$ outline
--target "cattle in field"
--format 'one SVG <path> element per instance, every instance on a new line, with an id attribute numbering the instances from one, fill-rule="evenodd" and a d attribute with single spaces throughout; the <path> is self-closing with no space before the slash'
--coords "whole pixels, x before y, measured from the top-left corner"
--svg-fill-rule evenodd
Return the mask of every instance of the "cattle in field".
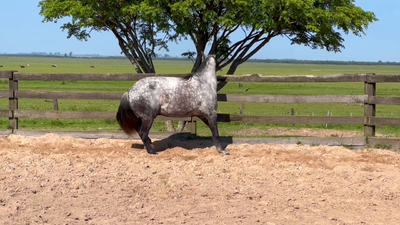
<path id="1" fill-rule="evenodd" d="M 3 68 L 3 65 L 0 65 L 0 68 Z"/>
<path id="2" fill-rule="evenodd" d="M 95 68 L 95 66 L 90 66 L 90 68 Z"/>
<path id="3" fill-rule="evenodd" d="M 25 66 L 24 65 L 20 65 L 19 64 L 20 68 L 25 68 Z"/>
<path id="4" fill-rule="evenodd" d="M 55 64 L 53 64 L 52 67 L 57 67 L 57 65 Z"/>
<path id="5" fill-rule="evenodd" d="M 31 64 L 26 64 L 27 67 L 31 66 L 29 65 Z"/>

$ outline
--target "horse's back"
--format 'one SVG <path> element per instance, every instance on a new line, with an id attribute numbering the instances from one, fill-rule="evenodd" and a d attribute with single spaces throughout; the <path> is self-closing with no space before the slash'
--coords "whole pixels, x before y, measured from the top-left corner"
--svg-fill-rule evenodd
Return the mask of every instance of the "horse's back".
<path id="1" fill-rule="evenodd" d="M 195 78 L 191 78 L 187 80 L 177 77 L 148 77 L 140 80 L 131 88 L 130 95 L 131 107 L 145 111 L 155 113 L 166 116 L 185 116 L 200 115 L 207 111 L 216 108 L 216 100 L 210 92 L 210 90 L 202 84 Z"/>

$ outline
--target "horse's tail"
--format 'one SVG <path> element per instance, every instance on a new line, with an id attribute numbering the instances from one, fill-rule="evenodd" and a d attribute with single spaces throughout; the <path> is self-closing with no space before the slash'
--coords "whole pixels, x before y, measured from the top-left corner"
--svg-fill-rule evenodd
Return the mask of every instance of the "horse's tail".
<path id="1" fill-rule="evenodd" d="M 141 125 L 141 119 L 137 117 L 132 109 L 131 109 L 128 96 L 127 92 L 123 94 L 118 110 L 116 117 L 117 120 L 120 126 L 124 132 L 128 135 L 132 135 L 136 133 L 139 129 Z"/>

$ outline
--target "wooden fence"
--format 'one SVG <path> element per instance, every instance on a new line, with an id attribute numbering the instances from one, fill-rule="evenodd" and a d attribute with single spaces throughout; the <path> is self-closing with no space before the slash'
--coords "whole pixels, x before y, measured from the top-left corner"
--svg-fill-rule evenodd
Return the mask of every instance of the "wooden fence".
<path id="1" fill-rule="evenodd" d="M 351 74 L 347 75 L 317 76 L 264 76 L 256 74 L 239 76 L 218 76 L 218 90 L 229 82 L 297 82 L 301 83 L 318 82 L 364 82 L 364 95 L 306 96 L 279 96 L 257 95 L 232 95 L 218 94 L 218 102 L 283 103 L 364 103 L 364 116 L 359 117 L 351 116 L 259 116 L 223 114 L 218 115 L 218 122 L 237 122 L 249 124 L 257 123 L 264 124 L 335 124 L 364 125 L 364 137 L 375 137 L 375 126 L 400 126 L 400 118 L 382 118 L 376 117 L 376 105 L 400 105 L 400 97 L 376 97 L 376 83 L 400 83 L 400 75 Z M 108 100 L 120 100 L 122 93 L 89 93 L 33 91 L 22 91 L 18 89 L 18 81 L 25 81 L 135 81 L 148 76 L 182 76 L 167 74 L 41 74 L 19 73 L 15 71 L 0 71 L 0 78 L 5 78 L 9 80 L 9 90 L 0 92 L 0 98 L 9 98 L 9 110 L 0 110 L 0 117 L 9 118 L 9 126 L 15 134 L 18 130 L 18 118 L 84 119 L 115 119 L 115 112 L 103 112 L 55 111 L 22 110 L 18 109 L 18 99 L 23 98 L 54 99 L 85 99 Z M 389 139 L 369 138 L 365 144 L 384 143 L 393 146 L 400 146 L 398 140 Z M 192 122 L 191 131 L 196 134 L 196 124 L 197 118 L 183 117 L 185 118 L 171 118 L 175 120 L 182 120 Z M 159 116 L 156 120 L 165 120 L 170 118 Z"/>

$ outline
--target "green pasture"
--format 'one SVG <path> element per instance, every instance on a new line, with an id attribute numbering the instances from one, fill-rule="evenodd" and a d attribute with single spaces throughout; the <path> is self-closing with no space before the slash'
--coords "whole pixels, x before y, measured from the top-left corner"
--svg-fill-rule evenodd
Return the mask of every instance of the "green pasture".
<path id="1" fill-rule="evenodd" d="M 135 73 L 128 60 L 119 59 L 67 58 L 37 57 L 0 57 L 0 64 L 4 66 L 0 70 L 13 70 L 23 73 L 90 73 L 94 74 L 115 73 Z M 219 92 L 227 94 L 268 95 L 363 95 L 365 86 L 361 83 L 241 83 L 229 83 Z M 382 65 L 378 66 L 342 65 L 315 65 L 268 63 L 255 63 L 249 62 L 240 66 L 236 74 L 240 75 L 256 73 L 266 75 L 328 75 L 341 74 L 372 73 L 388 75 L 400 75 L 400 67 Z M 326 116 L 330 110 L 333 116 L 362 116 L 364 112 L 363 106 L 359 104 L 267 104 L 245 103 L 244 115 L 290 115 L 291 109 L 295 109 L 295 115 L 306 116 Z M 65 82 L 21 81 L 19 85 L 19 90 L 45 91 L 98 92 L 124 93 L 134 82 L 103 82 L 69 81 Z M 116 121 L 95 120 L 33 119 L 20 119 L 19 123 L 20 129 L 55 130 L 119 130 Z M 115 101 L 95 100 L 58 100 L 59 110 L 68 111 L 99 111 L 116 112 L 119 102 Z M 184 74 L 190 72 L 192 62 L 181 60 L 154 60 L 158 74 Z M 271 127 L 280 126 L 290 127 L 294 129 L 306 127 L 319 128 L 325 128 L 325 125 L 297 125 L 293 128 L 291 124 L 287 125 L 248 125 L 233 123 L 219 123 L 220 133 L 225 136 L 235 135 L 234 132 L 245 128 L 254 127 L 265 130 Z M 53 105 L 52 99 L 19 99 L 19 108 L 34 110 L 53 110 Z M 400 84 L 377 84 L 377 96 L 399 96 Z M 400 106 L 387 106 L 377 105 L 377 117 L 391 117 L 400 118 Z M 223 113 L 240 114 L 240 103 L 232 103 L 220 102 L 218 112 Z M 377 132 L 389 135 L 400 136 L 400 130 L 396 127 L 378 127 Z M 362 126 L 329 125 L 328 128 L 339 129 L 363 130 Z M 200 122 L 198 128 L 199 136 L 210 136 L 210 131 Z M 164 131 L 163 122 L 156 122 L 153 127 L 153 131 Z M 0 129 L 7 129 L 9 121 L 5 118 L 0 118 Z M 0 99 L 0 110 L 8 109 L 8 99 Z M 0 80 L 0 90 L 8 90 L 8 80 Z M 25 68 L 20 69 L 18 65 L 25 65 Z M 56 69 L 50 66 L 56 64 Z M 218 74 L 224 74 L 222 70 Z"/>
<path id="2" fill-rule="evenodd" d="M 83 73 L 87 74 L 92 73 L 113 73 L 118 74 L 135 73 L 130 63 L 127 59 L 78 58 L 50 57 L 27 57 L 5 56 L 0 56 L 0 65 L 4 65 L 0 70 L 14 70 L 23 73 Z M 240 75 L 247 74 L 280 75 L 327 75 L 344 74 L 367 73 L 373 73 L 389 75 L 395 75 L 400 74 L 400 66 L 374 65 L 323 65 L 270 63 L 248 62 L 240 65 L 235 74 Z M 155 59 L 156 72 L 162 74 L 185 74 L 190 72 L 193 64 L 190 60 L 171 60 Z M 227 67 L 217 73 L 220 74 L 225 74 Z M 30 66 L 21 69 L 18 65 L 28 65 Z M 51 67 L 54 64 L 58 66 L 55 68 Z M 89 68 L 93 66 L 96 68 Z"/>

